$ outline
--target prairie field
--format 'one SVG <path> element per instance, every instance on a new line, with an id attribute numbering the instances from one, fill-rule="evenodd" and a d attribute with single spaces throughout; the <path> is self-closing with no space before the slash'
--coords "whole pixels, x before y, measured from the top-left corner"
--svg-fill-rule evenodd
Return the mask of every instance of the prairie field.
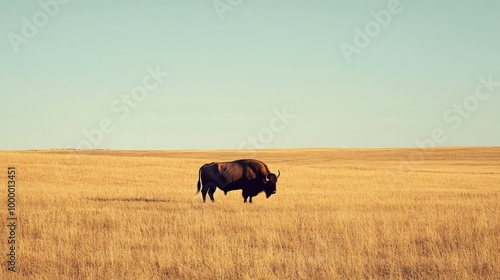
<path id="1" fill-rule="evenodd" d="M 500 148 L 496 147 L 412 149 L 300 149 L 243 151 L 74 151 L 70 150 L 0 151 L 1 182 L 0 201 L 0 219 L 4 225 L 0 230 L 1 279 L 500 279 Z M 254 158 L 264 161 L 273 173 L 281 171 L 276 194 L 267 199 L 263 193 L 255 197 L 253 204 L 244 204 L 240 190 L 226 194 L 217 189 L 214 202 L 202 202 L 201 194 L 195 194 L 199 168 L 205 163 L 215 161 L 231 161 L 240 158 Z M 10 165 L 16 167 L 17 260 L 15 273 L 7 270 L 7 245 L 7 169 Z"/>

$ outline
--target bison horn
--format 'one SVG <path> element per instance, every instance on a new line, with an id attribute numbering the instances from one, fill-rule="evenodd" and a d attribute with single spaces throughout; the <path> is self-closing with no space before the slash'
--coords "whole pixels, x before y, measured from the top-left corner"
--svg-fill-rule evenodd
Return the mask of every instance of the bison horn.
<path id="1" fill-rule="evenodd" d="M 280 171 L 278 169 L 278 173 L 277 177 L 278 179 L 280 175 Z"/>
<path id="2" fill-rule="evenodd" d="M 268 177 L 269 173 L 267 173 L 265 179 L 267 183 L 269 181 Z"/>

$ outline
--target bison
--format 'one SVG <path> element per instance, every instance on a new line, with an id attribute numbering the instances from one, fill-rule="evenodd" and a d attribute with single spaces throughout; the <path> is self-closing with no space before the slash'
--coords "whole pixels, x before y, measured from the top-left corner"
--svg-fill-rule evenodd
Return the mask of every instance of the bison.
<path id="1" fill-rule="evenodd" d="M 252 203 L 252 198 L 264 190 L 267 198 L 276 193 L 276 186 L 277 180 L 280 175 L 280 171 L 278 169 L 278 175 L 271 173 L 266 164 L 260 161 L 252 159 L 243 159 L 230 162 L 215 162 L 204 164 L 199 170 L 199 179 L 197 185 L 197 193 L 202 192 L 203 202 L 206 202 L 206 194 L 208 193 L 212 202 L 215 202 L 213 195 L 218 186 L 226 195 L 228 191 L 241 189 L 245 204 L 248 198 L 250 203 Z"/>

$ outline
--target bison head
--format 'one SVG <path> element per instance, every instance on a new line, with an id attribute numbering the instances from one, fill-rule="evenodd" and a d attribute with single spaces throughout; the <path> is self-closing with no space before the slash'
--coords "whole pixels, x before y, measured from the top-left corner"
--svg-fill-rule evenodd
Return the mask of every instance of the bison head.
<path id="1" fill-rule="evenodd" d="M 277 179 L 278 179 L 280 175 L 280 171 L 278 169 L 278 175 L 271 173 L 266 174 L 266 176 L 264 180 L 264 184 L 265 184 L 264 190 L 266 194 L 266 198 L 269 198 L 271 195 L 276 193 L 276 187 Z"/>

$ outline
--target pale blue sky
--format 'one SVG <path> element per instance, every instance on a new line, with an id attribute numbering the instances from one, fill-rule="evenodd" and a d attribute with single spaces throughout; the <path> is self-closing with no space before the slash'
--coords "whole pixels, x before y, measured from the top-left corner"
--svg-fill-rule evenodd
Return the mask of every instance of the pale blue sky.
<path id="1" fill-rule="evenodd" d="M 36 1 L 0 0 L 0 101 L 0 149 L 25 149 L 81 147 L 120 149 L 211 149 L 317 147 L 415 147 L 437 129 L 441 131 L 437 146 L 500 145 L 500 85 L 500 50 L 500 0 L 473 1 L 399 1 L 398 12 L 382 25 L 376 22 L 373 13 L 397 5 L 397 1 L 351 1 L 347 0 L 313 1 L 282 0 L 260 1 L 244 0 L 220 17 L 211 1 L 128 1 L 65 0 L 67 4 L 54 6 L 55 0 L 41 0 L 40 3 L 53 3 L 45 9 Z M 130 95 L 133 88 L 141 85 L 150 67 L 170 74 L 125 116 L 116 109 L 122 107 L 121 95 Z M 341 48 L 342 42 L 355 47 L 356 27 L 364 31 L 367 24 L 373 31 L 369 44 L 347 58 Z M 103 118 L 110 120 L 114 129 L 109 133 L 93 134 L 95 143 L 85 135 L 85 131 L 95 132 Z M 275 113 L 284 110 L 294 116 L 284 123 Z M 465 101 L 469 104 L 461 116 L 454 106 Z M 494 81 L 489 91 L 479 80 L 479 76 Z M 473 96 L 478 86 L 483 100 Z M 26 26 L 31 23 L 38 29 L 35 33 Z"/>

